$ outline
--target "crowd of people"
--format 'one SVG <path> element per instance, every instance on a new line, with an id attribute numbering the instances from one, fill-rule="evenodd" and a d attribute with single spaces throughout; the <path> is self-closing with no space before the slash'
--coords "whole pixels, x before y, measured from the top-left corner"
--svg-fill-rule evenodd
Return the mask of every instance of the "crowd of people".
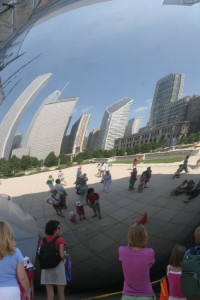
<path id="1" fill-rule="evenodd" d="M 145 224 L 148 221 L 146 217 L 129 226 L 127 237 L 127 246 L 120 246 L 118 252 L 123 271 L 124 281 L 122 296 L 122 300 L 150 300 L 156 299 L 150 280 L 150 269 L 154 264 L 156 259 L 155 254 L 153 249 L 147 247 L 148 243 L 148 235 Z M 24 257 L 19 249 L 15 245 L 12 227 L 7 222 L 0 222 L 0 299 L 5 300 L 34 300 L 34 267 L 27 256 Z M 41 265 L 41 284 L 46 286 L 47 300 L 54 300 L 54 286 L 56 286 L 59 300 L 65 300 L 65 287 L 67 284 L 66 268 L 68 255 L 66 253 L 66 241 L 61 235 L 61 225 L 59 221 L 55 220 L 51 220 L 46 223 L 45 230 L 46 237 L 39 241 L 38 256 L 42 258 L 46 257 L 46 264 L 48 260 L 46 255 L 57 256 L 56 266 L 52 265 L 53 259 L 50 259 L 49 265 Z M 169 300 L 193 300 L 194 297 L 189 297 L 183 292 L 185 283 L 181 284 L 182 272 L 182 263 L 185 257 L 193 253 L 200 255 L 200 227 L 197 227 L 194 234 L 196 243 L 196 247 L 187 250 L 183 245 L 178 244 L 173 247 L 169 263 L 166 267 L 166 278 L 168 279 L 169 293 Z M 87 174 L 82 172 L 82 166 L 78 166 L 75 182 L 75 194 L 78 199 L 74 202 L 75 212 L 71 211 L 70 221 L 76 223 L 78 217 L 80 221 L 87 219 L 85 208 L 87 205 L 93 212 L 92 218 L 102 218 L 100 206 L 100 196 L 93 187 L 89 187 Z M 46 182 L 49 187 L 51 195 L 47 200 L 47 203 L 51 204 L 59 217 L 65 217 L 62 210 L 67 209 L 66 199 L 67 199 L 65 176 L 60 170 L 56 181 L 50 174 Z M 185 179 L 176 189 L 172 191 L 172 195 L 177 195 L 184 194 L 189 195 L 188 201 L 193 198 L 197 197 L 200 193 L 200 180 L 196 185 L 193 179 Z M 105 165 L 105 163 L 98 164 L 98 172 L 97 176 L 100 177 L 103 187 L 102 192 L 110 192 L 111 182 L 112 182 L 111 171 L 112 165 Z M 147 167 L 147 169 L 141 173 L 138 186 L 138 192 L 142 192 L 146 188 L 147 188 L 152 175 L 151 167 Z M 138 179 L 138 169 L 139 157 L 135 156 L 133 163 L 133 168 L 130 174 L 129 183 L 129 191 L 135 190 L 135 184 Z M 188 155 L 183 164 L 179 173 L 179 177 L 183 170 L 188 174 Z M 195 300 L 200 299 L 196 296 Z"/>

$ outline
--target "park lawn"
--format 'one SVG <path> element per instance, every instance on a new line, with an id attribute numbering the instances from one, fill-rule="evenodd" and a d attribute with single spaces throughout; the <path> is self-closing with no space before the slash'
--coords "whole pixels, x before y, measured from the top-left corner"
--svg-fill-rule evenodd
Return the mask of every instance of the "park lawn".
<path id="1" fill-rule="evenodd" d="M 167 158 L 163 158 L 151 159 L 147 159 L 139 161 L 139 165 L 141 163 L 145 164 L 160 163 L 170 163 L 179 162 L 183 161 L 185 157 L 169 157 Z M 117 163 L 132 164 L 133 162 L 133 160 L 132 159 L 129 159 L 125 160 L 119 160 L 112 163 Z"/>

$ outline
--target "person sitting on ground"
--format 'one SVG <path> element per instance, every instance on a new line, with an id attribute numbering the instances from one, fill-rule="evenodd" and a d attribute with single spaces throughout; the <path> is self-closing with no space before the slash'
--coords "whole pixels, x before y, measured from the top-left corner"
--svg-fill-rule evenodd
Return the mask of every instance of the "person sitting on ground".
<path id="1" fill-rule="evenodd" d="M 189 182 L 187 179 L 185 180 L 174 190 L 173 190 L 171 194 L 174 195 L 178 196 L 179 195 L 185 192 L 186 192 L 186 190 L 188 187 Z"/>
<path id="2" fill-rule="evenodd" d="M 179 167 L 174 174 L 172 178 L 172 179 L 176 178 L 180 178 L 180 173 L 181 173 L 183 169 L 183 165 L 181 164 L 180 163 Z"/>
<path id="3" fill-rule="evenodd" d="M 181 194 L 186 193 L 186 194 L 191 191 L 192 191 L 195 185 L 195 183 L 192 179 L 188 181 L 187 179 L 183 181 L 176 189 L 171 192 L 171 195 L 173 195 L 177 196 Z"/>
<path id="4" fill-rule="evenodd" d="M 196 186 L 195 188 L 188 192 L 186 194 L 190 196 L 187 200 L 184 200 L 184 202 L 189 202 L 189 200 L 190 200 L 197 197 L 200 193 L 200 181 L 199 181 Z"/>
<path id="5" fill-rule="evenodd" d="M 95 192 L 93 188 L 89 188 L 87 194 L 86 199 L 87 203 L 90 207 L 91 208 L 93 209 L 94 213 L 95 214 L 91 217 L 93 218 L 97 216 L 98 216 L 100 220 L 102 218 L 101 215 L 99 202 L 99 198 L 100 198 L 98 193 Z"/>

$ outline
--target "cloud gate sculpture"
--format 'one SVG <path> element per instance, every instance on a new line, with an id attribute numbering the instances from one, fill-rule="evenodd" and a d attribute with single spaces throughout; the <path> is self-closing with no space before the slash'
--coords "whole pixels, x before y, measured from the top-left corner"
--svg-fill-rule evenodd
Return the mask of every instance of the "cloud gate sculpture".
<path id="1" fill-rule="evenodd" d="M 0 157 L 2 161 L 13 157 L 33 156 L 41 160 L 41 166 L 45 158 L 51 151 L 58 155 L 62 153 L 75 155 L 83 150 L 102 149 L 111 150 L 114 146 L 114 140 L 120 138 L 124 135 L 126 124 L 135 124 L 136 131 L 148 124 L 156 82 L 168 74 L 185 73 L 188 82 L 184 87 L 184 96 L 198 94 L 199 62 L 199 54 L 200 40 L 195 38 L 199 30 L 198 4 L 190 6 L 163 5 L 162 1 L 131 0 L 79 1 L 47 1 L 41 0 L 27 15 L 27 20 L 20 20 L 20 13 L 15 20 L 21 24 L 16 32 L 2 39 L 0 46 L 0 131 Z M 198 206 L 196 202 L 187 207 L 181 202 L 174 201 L 169 194 L 170 187 L 163 183 L 171 184 L 168 176 L 158 173 L 155 178 L 160 182 L 158 187 L 154 185 L 149 195 L 136 195 L 134 199 L 121 188 L 127 179 L 116 180 L 112 194 L 108 201 L 102 195 L 102 210 L 107 213 L 98 226 L 90 223 L 77 224 L 76 231 L 69 220 L 62 221 L 63 234 L 67 241 L 67 246 L 73 258 L 73 276 L 72 287 L 80 289 L 109 287 L 121 284 L 122 272 L 118 259 L 117 249 L 122 244 L 126 244 L 127 227 L 147 211 L 151 221 L 147 224 L 149 235 L 149 245 L 156 250 L 156 265 L 152 271 L 156 272 L 168 257 L 174 243 L 183 242 L 198 224 Z M 53 216 L 45 214 L 40 221 L 36 219 L 37 227 L 33 219 L 25 213 L 21 212 L 15 204 L 1 197 L 1 218 L 13 222 L 19 247 L 28 249 L 31 258 L 36 251 L 37 228 L 43 234 L 45 222 Z M 17 3 L 7 5 L 6 13 L 12 13 L 16 16 Z M 3 9 L 0 14 L 0 22 L 5 23 Z M 185 82 L 181 81 L 181 92 Z"/>

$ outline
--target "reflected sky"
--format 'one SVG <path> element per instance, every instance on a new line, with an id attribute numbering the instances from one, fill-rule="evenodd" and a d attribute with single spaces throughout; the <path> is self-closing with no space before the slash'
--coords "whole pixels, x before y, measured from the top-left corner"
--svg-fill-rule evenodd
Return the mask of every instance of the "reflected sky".
<path id="1" fill-rule="evenodd" d="M 68 85 L 62 94 L 62 98 L 76 96 L 80 97 L 74 113 L 71 125 L 84 113 L 92 113 L 88 132 L 95 128 L 99 128 L 105 108 L 126 95 L 134 99 L 129 118 L 136 117 L 142 117 L 143 121 L 142 126 L 146 125 L 149 117 L 151 104 L 157 80 L 170 73 L 185 73 L 185 80 L 184 95 L 200 95 L 200 58 L 199 54 L 200 44 L 199 34 L 200 24 L 200 4 L 189 7 L 185 6 L 164 6 L 160 0 L 115 0 L 94 4 L 66 12 L 41 22 L 37 21 L 36 25 L 31 28 L 28 33 L 23 33 L 18 39 L 25 38 L 18 54 L 23 54 L 18 59 L 7 65 L 1 72 L 1 79 L 3 84 L 13 73 L 20 69 L 5 86 L 5 92 L 8 96 L 0 108 L 0 115 L 1 119 L 12 103 L 35 77 L 42 74 L 51 72 L 53 75 L 46 86 L 39 95 L 25 117 L 19 129 L 25 131 L 32 117 L 43 99 L 55 90 L 60 89 L 69 81 Z M 15 48 L 9 49 L 9 53 L 13 52 Z"/>

